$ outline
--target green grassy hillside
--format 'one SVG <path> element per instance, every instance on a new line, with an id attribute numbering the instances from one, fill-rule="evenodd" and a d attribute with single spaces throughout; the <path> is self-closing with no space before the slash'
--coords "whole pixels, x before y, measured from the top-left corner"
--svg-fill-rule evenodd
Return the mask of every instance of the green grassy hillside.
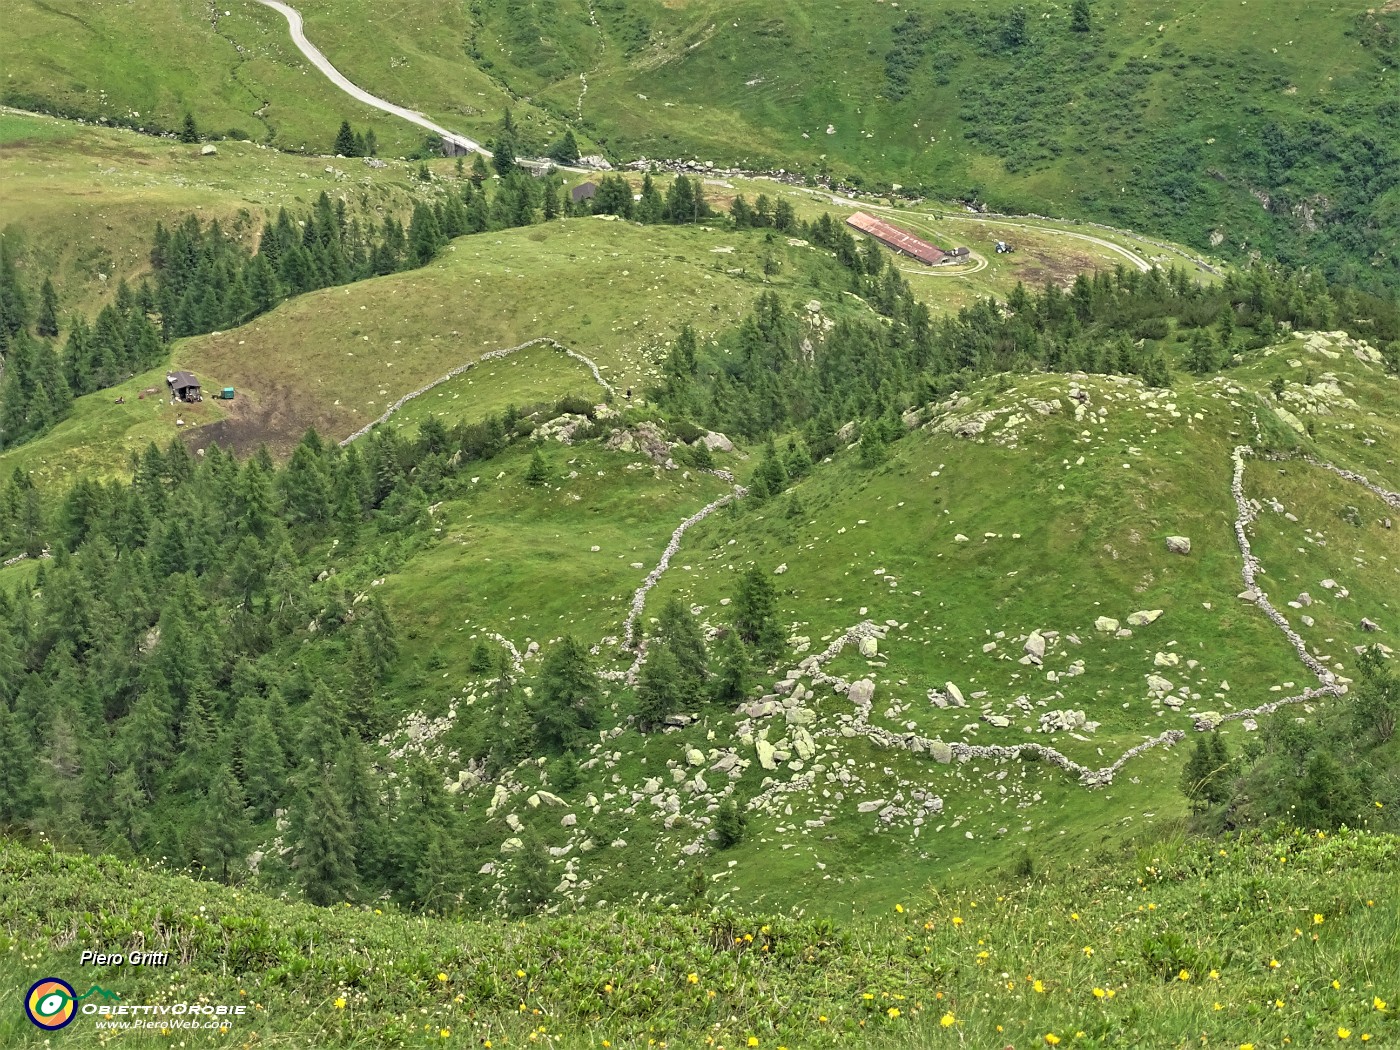
<path id="1" fill-rule="evenodd" d="M 66 979 L 80 994 L 96 983 L 129 1006 L 201 1002 L 245 1007 L 224 1032 L 161 1030 L 122 1033 L 122 1046 L 391 1046 L 720 1047 L 1136 1045 L 1158 1047 L 1332 1045 L 1345 1040 L 1383 1046 L 1400 1037 L 1395 1018 L 1400 920 L 1392 871 L 1400 856 L 1393 836 L 1350 832 L 1330 837 L 1295 834 L 1189 842 L 1160 837 L 1097 864 L 1057 863 L 1031 878 L 1002 878 L 960 892 L 908 887 L 895 907 L 831 923 L 788 912 L 715 910 L 703 902 L 682 910 L 609 908 L 513 925 L 414 919 L 369 908 L 319 910 L 135 867 L 0 844 L 0 872 L 16 891 L 0 900 L 0 975 L 7 984 L 0 1036 L 8 1046 L 50 1045 L 20 1012 L 21 991 L 46 975 Z M 77 966 L 81 951 L 169 951 L 164 967 Z M 82 1014 L 57 1038 L 74 1047 L 106 1046 L 112 1036 Z"/>
<path id="2" fill-rule="evenodd" d="M 171 228 L 193 212 L 205 223 L 217 218 L 226 230 L 254 243 L 263 222 L 283 208 L 296 215 L 307 213 L 322 192 L 346 203 L 349 214 L 381 221 L 382 214 L 406 215 L 415 199 L 431 195 L 410 166 L 395 161 L 376 169 L 360 161 L 297 157 L 240 141 L 219 142 L 215 156 L 201 156 L 201 146 L 158 140 L 129 131 L 80 125 L 67 120 L 0 111 L 0 173 L 7 190 L 0 202 L 0 231 L 17 256 L 21 276 L 34 298 L 42 275 L 50 275 L 58 292 L 61 317 L 76 311 L 90 315 L 106 302 L 121 279 L 133 281 L 150 270 L 149 254 L 157 221 Z"/>
<path id="3" fill-rule="evenodd" d="M 541 148 L 569 121 L 619 159 L 692 157 L 750 167 L 824 172 L 859 186 L 902 184 L 940 197 L 971 196 L 1001 207 L 1071 215 L 1156 231 L 1203 248 L 1312 261 L 1350 282 L 1394 289 L 1397 281 L 1397 73 L 1400 14 L 1389 6 L 1328 8 L 1293 0 L 1257 12 L 1220 0 L 1173 14 L 1142 0 L 1112 6 L 1091 2 L 1087 31 L 1075 31 L 1067 5 L 1029 4 L 1019 25 L 1008 1 L 979 7 L 945 0 L 868 6 L 638 0 L 548 5 L 482 1 L 465 8 L 410 1 L 386 19 L 372 3 L 305 0 L 308 32 L 352 80 L 469 133 L 488 136 L 505 103 L 514 99 L 524 137 Z M 241 0 L 211 26 L 194 4 L 143 5 L 136 12 L 66 11 L 63 5 L 33 4 L 6 56 L 8 102 L 55 101 L 87 115 L 158 111 L 168 127 L 184 107 L 283 145 L 325 149 L 341 115 L 359 115 L 295 57 L 276 13 Z M 199 81 L 180 71 L 184 62 L 237 67 L 237 78 Z M 409 134 L 375 118 L 381 141 L 398 145 Z M 141 56 L 163 45 L 161 62 Z"/>

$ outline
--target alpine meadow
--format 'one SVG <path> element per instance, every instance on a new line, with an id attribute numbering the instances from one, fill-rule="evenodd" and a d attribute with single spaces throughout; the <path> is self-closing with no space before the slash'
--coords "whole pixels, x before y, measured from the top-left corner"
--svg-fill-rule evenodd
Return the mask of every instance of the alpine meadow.
<path id="1" fill-rule="evenodd" d="M 19 1047 L 995 1048 L 1400 1046 L 1400 735 L 1400 4 L 963 0 L 466 0 L 223 0 L 8 0 L 0 36 L 0 1045 Z"/>

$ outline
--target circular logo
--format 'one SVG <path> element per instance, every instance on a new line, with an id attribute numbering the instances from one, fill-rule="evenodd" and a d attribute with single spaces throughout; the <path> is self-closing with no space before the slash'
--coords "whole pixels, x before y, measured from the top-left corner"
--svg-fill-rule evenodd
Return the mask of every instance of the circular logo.
<path id="1" fill-rule="evenodd" d="M 76 1016 L 76 994 L 72 986 L 60 979 L 49 977 L 36 982 L 28 991 L 25 1002 L 26 1014 L 31 1022 L 44 1030 L 56 1030 L 67 1026 Z"/>

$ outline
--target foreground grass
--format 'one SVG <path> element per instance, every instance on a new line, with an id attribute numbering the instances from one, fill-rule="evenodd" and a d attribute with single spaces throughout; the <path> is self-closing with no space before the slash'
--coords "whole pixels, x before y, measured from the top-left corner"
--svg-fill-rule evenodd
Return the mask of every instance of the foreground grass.
<path id="1" fill-rule="evenodd" d="M 120 1045 L 324 1045 L 784 1046 L 1197 1045 L 1318 1045 L 1347 1039 L 1385 1046 L 1400 1035 L 1391 1005 L 1400 993 L 1400 904 L 1394 877 L 1400 844 L 1393 836 L 1347 831 L 1331 837 L 1291 832 L 1214 840 L 1160 839 L 1101 867 L 1051 868 L 1046 875 L 954 894 L 910 890 L 902 904 L 877 918 L 838 924 L 787 915 L 732 915 L 702 905 L 691 912 L 614 909 L 515 923 L 457 923 L 348 907 L 321 910 L 104 859 L 66 857 L 13 844 L 0 846 L 0 874 L 11 889 L 0 902 L 0 963 L 10 1007 L 0 1013 L 0 1041 L 13 1046 L 44 1042 L 18 1011 L 18 991 L 49 974 L 114 990 L 128 1003 L 245 1003 L 252 1011 L 228 1032 L 125 1035 Z M 172 952 L 164 969 L 77 968 L 81 950 L 129 951 L 138 947 Z M 67 1046 L 102 1045 L 90 1019 L 80 1017 L 62 1036 Z"/>

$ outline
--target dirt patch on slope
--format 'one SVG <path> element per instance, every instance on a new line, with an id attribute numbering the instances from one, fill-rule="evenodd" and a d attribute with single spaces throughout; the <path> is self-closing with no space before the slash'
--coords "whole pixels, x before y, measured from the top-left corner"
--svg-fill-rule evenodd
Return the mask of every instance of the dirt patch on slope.
<path id="1" fill-rule="evenodd" d="M 321 411 L 305 394 L 287 385 L 276 385 L 250 393 L 240 389 L 234 401 L 216 403 L 227 410 L 225 417 L 217 422 L 188 431 L 182 435 L 187 447 L 194 451 L 216 445 L 241 457 L 249 455 L 265 443 L 275 458 L 285 458 L 309 428 L 314 427 L 324 438 L 338 440 L 345 428 L 344 422 Z"/>

